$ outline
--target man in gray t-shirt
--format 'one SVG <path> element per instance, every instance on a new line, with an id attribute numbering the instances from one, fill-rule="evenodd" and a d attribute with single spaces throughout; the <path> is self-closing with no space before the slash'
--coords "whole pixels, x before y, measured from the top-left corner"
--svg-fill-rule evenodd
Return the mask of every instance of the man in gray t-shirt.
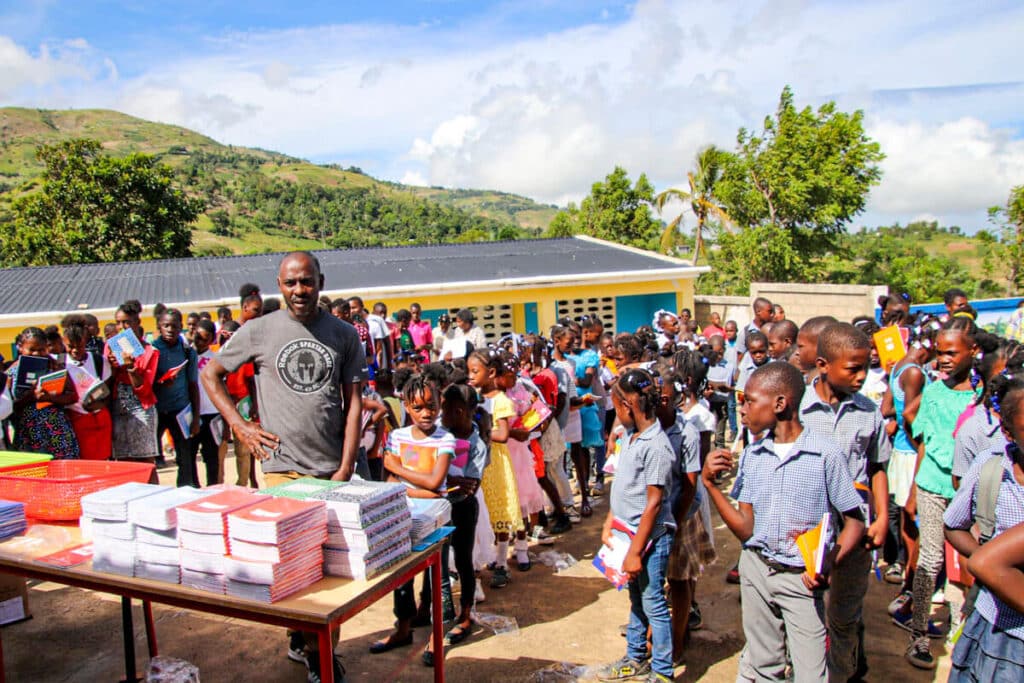
<path id="1" fill-rule="evenodd" d="M 236 434 L 263 463 L 263 473 L 288 476 L 305 475 L 347 480 L 352 474 L 359 442 L 361 408 L 360 383 L 366 379 L 366 357 L 354 327 L 317 308 L 323 281 L 316 258 L 304 251 L 286 255 L 280 265 L 278 283 L 287 309 L 250 321 L 241 328 L 202 371 L 203 383 L 212 401 Z M 254 362 L 260 424 L 243 421 L 224 387 L 222 377 L 250 361 Z M 280 478 L 267 476 L 267 484 L 272 485 Z"/>

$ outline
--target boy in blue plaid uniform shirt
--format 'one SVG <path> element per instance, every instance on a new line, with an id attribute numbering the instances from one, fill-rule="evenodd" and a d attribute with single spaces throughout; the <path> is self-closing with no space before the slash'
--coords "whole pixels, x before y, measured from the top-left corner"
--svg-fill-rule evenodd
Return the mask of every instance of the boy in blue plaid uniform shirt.
<path id="1" fill-rule="evenodd" d="M 872 557 L 871 550 L 884 544 L 888 523 L 888 483 L 886 468 L 891 452 L 891 444 L 885 432 L 885 423 L 877 405 L 859 392 L 865 380 L 870 359 L 871 341 L 865 334 L 850 324 L 836 323 L 825 327 L 819 334 L 816 364 L 818 375 L 807 388 L 800 405 L 800 420 L 807 430 L 838 445 L 848 466 L 848 471 L 859 491 L 865 516 L 870 505 L 870 521 L 863 539 L 859 539 L 847 562 L 832 574 L 827 615 L 830 640 L 829 659 L 830 680 L 839 683 L 862 677 L 868 672 L 863 646 L 863 603 L 868 587 Z"/>
<path id="2" fill-rule="evenodd" d="M 842 528 L 832 553 L 832 565 L 841 567 L 862 537 L 861 504 L 843 454 L 835 444 L 800 425 L 799 406 L 805 387 L 801 372 L 788 363 L 770 363 L 755 371 L 748 383 L 740 412 L 744 426 L 753 434 L 767 432 L 767 436 L 745 448 L 731 496 L 740 504 L 736 509 L 714 483 L 716 474 L 730 470 L 734 461 L 729 450 L 718 450 L 709 455 L 701 475 L 709 495 L 727 527 L 744 543 L 740 561 L 742 614 L 746 644 L 742 653 L 737 681 L 786 681 L 787 661 L 791 663 L 796 681 L 826 681 L 827 673 L 823 593 L 827 583 L 828 562 L 819 574 L 814 567 L 807 567 L 795 540 L 799 535 L 817 526 L 826 514 L 842 513 Z"/>

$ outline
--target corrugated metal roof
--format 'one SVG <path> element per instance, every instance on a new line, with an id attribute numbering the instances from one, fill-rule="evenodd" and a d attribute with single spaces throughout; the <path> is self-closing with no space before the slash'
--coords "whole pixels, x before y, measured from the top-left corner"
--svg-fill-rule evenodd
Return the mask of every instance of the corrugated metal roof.
<path id="1" fill-rule="evenodd" d="M 565 238 L 316 251 L 325 277 L 325 290 L 355 292 L 386 285 L 416 288 L 463 282 L 587 275 L 687 267 L 683 262 L 591 239 Z M 282 253 L 254 255 L 0 269 L 0 315 L 112 308 L 129 299 L 137 299 L 147 305 L 159 302 L 213 301 L 237 296 L 238 287 L 245 282 L 256 283 L 266 294 L 277 292 L 276 277 Z"/>

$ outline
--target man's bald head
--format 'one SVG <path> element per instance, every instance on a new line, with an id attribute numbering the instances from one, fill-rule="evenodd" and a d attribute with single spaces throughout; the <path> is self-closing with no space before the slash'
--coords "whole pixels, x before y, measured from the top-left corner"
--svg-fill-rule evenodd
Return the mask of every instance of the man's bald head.
<path id="1" fill-rule="evenodd" d="M 317 276 L 322 275 L 321 267 L 319 261 L 312 252 L 304 250 L 290 252 L 283 257 L 280 263 L 279 270 L 279 278 L 281 273 L 285 269 L 286 265 L 294 261 L 298 261 L 304 265 L 311 265 Z"/>
<path id="2" fill-rule="evenodd" d="M 305 322 L 316 317 L 318 313 L 318 297 L 324 281 L 319 262 L 313 254 L 307 251 L 295 251 L 284 256 L 279 267 L 278 284 L 283 300 L 292 316 L 301 322 Z"/>

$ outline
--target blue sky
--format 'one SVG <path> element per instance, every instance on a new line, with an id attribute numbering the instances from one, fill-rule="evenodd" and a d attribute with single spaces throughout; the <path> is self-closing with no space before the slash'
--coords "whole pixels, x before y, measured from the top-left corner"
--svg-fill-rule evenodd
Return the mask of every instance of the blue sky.
<path id="1" fill-rule="evenodd" d="M 756 127 L 774 107 L 783 85 L 792 85 L 799 103 L 815 105 L 833 98 L 843 109 L 865 109 L 867 129 L 887 153 L 882 184 L 873 191 L 862 224 L 934 218 L 972 230 L 984 226 L 986 207 L 1004 201 L 1011 187 L 1024 183 L 1024 69 L 1019 46 L 1024 30 L 1024 5 L 1018 2 L 955 3 L 920 0 L 829 2 L 778 0 L 738 3 L 692 0 L 480 2 L 458 0 L 363 2 L 88 1 L 3 0 L 0 4 L 0 105 L 108 108 L 196 129 L 223 142 L 264 147 L 318 161 L 357 165 L 379 177 L 412 183 L 500 189 L 559 204 L 578 199 L 618 163 L 634 176 L 645 171 L 658 189 L 682 184 L 697 149 L 708 142 L 731 148 L 739 126 Z"/>

